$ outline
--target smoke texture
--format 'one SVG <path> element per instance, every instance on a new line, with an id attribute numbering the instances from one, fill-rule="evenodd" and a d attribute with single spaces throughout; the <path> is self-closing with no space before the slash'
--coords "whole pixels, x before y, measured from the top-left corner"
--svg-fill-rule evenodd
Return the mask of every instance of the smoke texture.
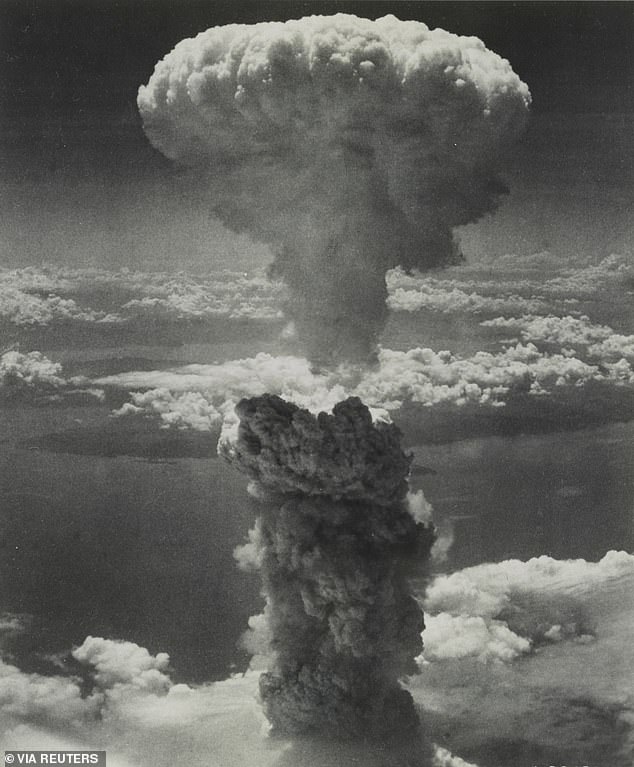
<path id="1" fill-rule="evenodd" d="M 415 659 L 422 651 L 423 614 L 411 593 L 407 578 L 427 560 L 434 536 L 433 529 L 416 520 L 416 504 L 409 504 L 407 480 L 411 458 L 401 450 L 398 429 L 390 423 L 374 423 L 366 406 L 356 397 L 338 403 L 330 414 L 314 415 L 276 396 L 267 394 L 239 402 L 235 411 L 240 418 L 236 440 L 221 442 L 220 451 L 224 458 L 252 479 L 251 493 L 261 501 L 261 514 L 247 544 L 237 551 L 238 561 L 260 571 L 266 603 L 264 614 L 253 620 L 250 649 L 268 657 L 269 669 L 259 677 L 260 697 L 274 733 L 295 738 L 319 738 L 340 743 L 369 742 L 389 750 L 420 741 L 420 723 L 410 694 L 401 687 L 398 680 L 417 671 Z"/>
<path id="2" fill-rule="evenodd" d="M 481 41 L 390 16 L 373 21 L 339 13 L 290 21 L 216 27 L 181 42 L 158 64 L 148 84 L 139 89 L 138 104 L 149 141 L 167 157 L 198 170 L 210 197 L 212 209 L 229 227 L 269 244 L 276 255 L 271 271 L 287 283 L 291 295 L 287 311 L 312 360 L 323 364 L 343 359 L 364 360 L 372 355 L 386 316 L 385 270 L 397 266 L 425 269 L 453 261 L 458 255 L 452 228 L 472 222 L 493 209 L 505 187 L 495 175 L 500 153 L 523 129 L 531 94 L 506 61 L 487 49 Z"/>

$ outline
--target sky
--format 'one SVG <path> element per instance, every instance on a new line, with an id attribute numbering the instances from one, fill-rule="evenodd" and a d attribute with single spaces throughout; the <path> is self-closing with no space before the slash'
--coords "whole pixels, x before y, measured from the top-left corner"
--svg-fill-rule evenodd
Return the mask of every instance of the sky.
<path id="1" fill-rule="evenodd" d="M 630 3 L 360 2 L 178 2 L 153 1 L 7 0 L 0 10 L 3 59 L 0 63 L 1 262 L 12 265 L 45 262 L 157 268 L 179 266 L 204 270 L 214 266 L 248 267 L 271 259 L 267 248 L 245 236 L 234 236 L 213 218 L 203 200 L 145 139 L 136 107 L 137 88 L 148 80 L 156 62 L 180 40 L 216 24 L 290 18 L 315 13 L 346 11 L 375 18 L 388 13 L 480 38 L 507 59 L 530 88 L 533 98 L 531 125 L 506 164 L 505 176 L 512 190 L 498 214 L 462 232 L 463 249 L 471 258 L 515 252 L 521 255 L 551 249 L 566 255 L 595 252 L 599 257 L 626 250 L 631 242 L 632 162 L 632 8 Z"/>

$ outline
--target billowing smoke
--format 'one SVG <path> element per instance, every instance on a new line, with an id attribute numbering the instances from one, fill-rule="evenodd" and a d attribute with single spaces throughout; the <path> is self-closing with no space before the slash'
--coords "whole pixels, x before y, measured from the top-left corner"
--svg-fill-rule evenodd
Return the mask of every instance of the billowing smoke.
<path id="1" fill-rule="evenodd" d="M 289 285 L 291 296 L 287 311 L 313 360 L 322 363 L 338 359 L 365 359 L 372 354 L 386 315 L 385 271 L 393 266 L 428 268 L 451 261 L 458 255 L 452 228 L 472 222 L 493 209 L 504 187 L 495 174 L 500 151 L 521 132 L 531 94 L 506 61 L 487 49 L 481 41 L 390 16 L 373 21 L 341 14 L 278 23 L 216 27 L 182 42 L 158 64 L 147 86 L 139 88 L 138 104 L 148 138 L 165 156 L 198 169 L 207 187 L 214 210 L 228 226 L 270 244 L 276 256 L 271 271 Z"/>
<path id="2" fill-rule="evenodd" d="M 410 695 L 399 684 L 399 679 L 417 671 L 415 660 L 422 648 L 423 615 L 409 588 L 408 575 L 424 566 L 434 539 L 433 530 L 416 519 L 418 504 L 407 495 L 410 458 L 401 450 L 398 429 L 389 423 L 374 423 L 366 406 L 356 397 L 338 403 L 331 414 L 314 415 L 272 394 L 240 401 L 236 409 L 240 420 L 236 439 L 221 441 L 220 454 L 252 479 L 251 492 L 262 502 L 262 511 L 248 543 L 237 552 L 239 561 L 260 571 L 266 603 L 264 615 L 252 621 L 251 649 L 268 657 L 269 669 L 260 678 L 260 695 L 273 731 L 287 736 L 316 737 L 342 742 L 372 741 L 380 749 L 420 742 L 419 721 Z"/>
<path id="3" fill-rule="evenodd" d="M 531 95 L 507 62 L 485 48 L 482 42 L 391 17 L 370 21 L 340 14 L 278 23 L 216 27 L 180 44 L 157 65 L 148 85 L 139 89 L 138 104 L 148 138 L 165 156 L 196 169 L 214 211 L 230 227 L 268 243 L 276 256 L 270 273 L 283 279 L 291 290 L 287 312 L 314 363 L 371 359 L 387 313 L 385 272 L 392 267 L 429 268 L 458 258 L 452 230 L 492 211 L 504 187 L 496 176 L 497 159 L 524 124 Z M 262 504 L 260 518 L 237 559 L 261 573 L 266 604 L 263 616 L 253 620 L 248 642 L 253 652 L 267 657 L 268 670 L 260 676 L 260 700 L 274 732 L 294 738 L 294 750 L 311 737 L 351 746 L 358 756 L 361 742 L 386 753 L 385 764 L 430 764 L 414 702 L 399 680 L 417 671 L 416 659 L 422 652 L 423 615 L 407 581 L 428 559 L 434 536 L 408 492 L 409 457 L 402 451 L 396 426 L 373 422 L 368 408 L 354 396 L 317 416 L 274 395 L 266 394 L 239 402 L 237 434 L 220 442 L 220 454 L 252 479 L 251 492 Z M 290 763 L 305 763 L 301 753 L 290 752 Z"/>

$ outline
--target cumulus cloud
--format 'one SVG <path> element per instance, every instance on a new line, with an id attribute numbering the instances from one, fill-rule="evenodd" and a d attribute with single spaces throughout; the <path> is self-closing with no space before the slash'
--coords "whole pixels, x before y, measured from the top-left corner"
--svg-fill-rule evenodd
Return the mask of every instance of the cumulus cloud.
<path id="1" fill-rule="evenodd" d="M 30 294 L 11 287 L 0 286 L 0 318 L 19 326 L 46 325 L 55 321 L 67 321 L 71 320 L 89 322 L 110 323 L 120 321 L 119 317 L 103 312 L 81 308 L 73 299 L 62 298 L 56 295 L 39 296 Z"/>
<path id="2" fill-rule="evenodd" d="M 426 616 L 425 651 L 420 660 L 433 661 L 472 657 L 484 660 L 508 661 L 532 650 L 536 645 L 568 639 L 591 640 L 595 631 L 582 607 L 590 592 L 608 588 L 612 583 L 634 574 L 634 557 L 625 553 L 612 551 L 596 564 L 583 560 L 557 561 L 545 555 L 525 562 L 510 560 L 495 564 L 478 565 L 448 576 L 438 576 L 427 590 L 424 602 Z"/>
<path id="3" fill-rule="evenodd" d="M 199 391 L 190 391 L 177 393 L 165 388 L 161 388 L 140 392 L 132 392 L 131 397 L 132 402 L 125 403 L 114 413 L 119 416 L 144 414 L 159 416 L 162 426 L 181 428 L 189 428 L 199 431 L 211 431 L 221 426 L 228 410 L 232 405 L 231 401 L 217 407 Z"/>
<path id="4" fill-rule="evenodd" d="M 272 765 L 282 748 L 272 749 L 268 755 L 263 737 L 264 721 L 255 701 L 256 675 L 252 673 L 196 688 L 173 683 L 166 673 L 168 660 L 164 653 L 153 656 L 144 648 L 130 642 L 89 637 L 71 653 L 93 688 L 86 694 L 85 681 L 78 676 L 48 676 L 25 673 L 5 662 L 0 663 L 0 734 L 4 748 L 107 748 L 109 761 L 122 767 L 146 767 L 170 764 L 187 752 L 196 767 L 205 765 L 234 766 L 252 763 Z"/>
<path id="5" fill-rule="evenodd" d="M 453 260 L 456 251 L 451 230 L 492 210 L 504 188 L 495 175 L 500 150 L 522 130 L 531 96 L 508 62 L 485 48 L 481 41 L 389 17 L 375 21 L 339 14 L 272 23 L 213 28 L 181 43 L 158 64 L 149 82 L 139 90 L 138 105 L 149 140 L 169 158 L 199 169 L 215 212 L 232 228 L 249 233 L 272 246 L 276 255 L 273 270 L 291 289 L 287 309 L 313 360 L 364 358 L 372 353 L 386 314 L 385 270 L 398 265 L 423 268 Z"/>
<path id="6" fill-rule="evenodd" d="M 71 321 L 111 325 L 148 319 L 169 322 L 221 319 L 269 321 L 279 319 L 289 299 L 283 283 L 267 278 L 263 274 L 225 271 L 198 275 L 177 273 L 64 267 L 44 265 L 14 269 L 0 268 L 0 315 L 6 322 L 26 328 Z M 522 258 L 509 257 L 515 271 L 511 280 L 504 276 L 513 269 L 500 270 L 498 279 L 491 279 L 492 270 L 483 271 L 480 265 L 447 268 L 444 276 L 403 272 L 399 267 L 387 273 L 388 306 L 395 311 L 416 311 L 421 309 L 444 314 L 457 313 L 546 315 L 550 313 L 568 313 L 582 300 L 594 299 L 607 292 L 626 287 L 632 274 L 631 266 L 621 257 L 614 255 L 594 265 L 562 267 L 552 255 L 549 261 L 551 271 L 558 264 L 557 272 L 535 273 L 522 267 Z"/>
<path id="7" fill-rule="evenodd" d="M 530 314 L 514 318 L 499 317 L 482 323 L 484 327 L 517 331 L 523 340 L 558 347 L 569 356 L 580 352 L 588 357 L 601 363 L 610 375 L 620 380 L 630 382 L 634 381 L 634 374 L 631 365 L 634 360 L 634 335 L 617 334 L 610 326 L 594 324 L 586 314 L 579 317 L 566 316 L 560 317 L 555 316 L 537 317 Z"/>
<path id="8" fill-rule="evenodd" d="M 522 562 L 515 560 L 480 565 L 437 578 L 429 585 L 424 603 L 426 613 L 425 648 L 420 675 L 410 679 L 409 688 L 417 702 L 425 709 L 427 724 L 442 744 L 448 744 L 465 758 L 484 764 L 592 764 L 601 767 L 627 767 L 634 756 L 634 699 L 629 678 L 624 672 L 634 661 L 629 634 L 634 611 L 634 555 L 612 551 L 597 563 L 583 560 L 560 561 L 544 556 Z"/>
<path id="9" fill-rule="evenodd" d="M 30 267 L 19 269 L 0 269 L 0 316 L 7 322 L 22 328 L 39 327 L 69 321 L 92 323 L 104 327 L 148 320 L 172 323 L 187 321 L 209 321 L 215 318 L 267 321 L 280 319 L 289 298 L 284 285 L 261 274 L 224 271 L 202 275 L 124 270 L 114 271 L 85 268 L 75 269 L 52 266 Z M 569 314 L 581 300 L 595 299 L 607 292 L 627 285 L 632 270 L 622 257 L 612 256 L 597 264 L 583 267 L 559 269 L 557 275 L 517 271 L 513 279 L 491 279 L 491 272 L 467 265 L 448 269 L 444 276 L 410 273 L 395 268 L 387 273 L 388 306 L 395 311 L 415 311 L 422 309 L 442 314 L 460 313 L 518 315 Z"/>
<path id="10" fill-rule="evenodd" d="M 560 317 L 554 316 L 538 317 L 531 315 L 524 315 L 519 317 L 500 317 L 482 322 L 483 326 L 519 331 L 524 341 L 542 342 L 560 346 L 588 346 L 599 341 L 604 341 L 615 333 L 610 327 L 592 324 L 587 316 L 583 315 L 579 317 L 568 316 Z"/>
<path id="11" fill-rule="evenodd" d="M 41 353 L 36 351 L 23 354 L 16 350 L 9 350 L 0 356 L 0 379 L 3 387 L 48 387 L 55 389 L 65 385 L 66 381 L 62 376 L 62 364 L 52 362 Z"/>
<path id="12" fill-rule="evenodd" d="M 521 311 L 535 313 L 547 311 L 548 306 L 543 300 L 535 298 L 524 298 L 514 293 L 501 296 L 485 296 L 473 289 L 468 292 L 457 285 L 448 280 L 441 281 L 404 274 L 401 270 L 394 270 L 388 274 L 387 282 L 389 295 L 387 303 L 389 308 L 395 311 L 404 311 L 413 312 L 423 309 L 447 314 L 460 312 L 477 314 Z"/>
<path id="13" fill-rule="evenodd" d="M 19 634 L 24 630 L 25 623 L 28 619 L 25 616 L 13 613 L 3 612 L 5 613 L 0 613 L 0 638 L 4 635 Z"/>
<path id="14" fill-rule="evenodd" d="M 498 352 L 480 352 L 464 357 L 446 351 L 418 348 L 402 351 L 380 348 L 376 367 L 339 366 L 336 370 L 315 372 L 306 359 L 289 356 L 276 357 L 263 352 L 251 358 L 210 365 L 190 365 L 162 371 L 132 371 L 98 379 L 93 383 L 98 386 L 123 388 L 131 391 L 131 401 L 115 412 L 120 415 L 147 415 L 159 418 L 164 425 L 207 430 L 219 429 L 223 423 L 229 431 L 237 424 L 231 410 L 240 397 L 274 393 L 314 412 L 331 409 L 336 402 L 348 396 L 358 396 L 370 407 L 375 418 L 386 418 L 409 402 L 426 408 L 503 407 L 513 396 L 546 397 L 572 390 L 578 391 L 590 383 L 622 387 L 632 383 L 632 368 L 627 360 L 611 363 L 581 359 L 565 349 L 555 353 L 540 350 L 533 342 L 511 345 Z"/>
<path id="15" fill-rule="evenodd" d="M 291 747 L 288 742 L 268 737 L 268 726 L 256 701 L 257 673 L 251 670 L 223 681 L 194 687 L 172 682 L 167 673 L 168 658 L 163 652 L 155 656 L 132 642 L 89 637 L 71 653 L 81 667 L 83 677 L 26 673 L 0 660 L 0 739 L 5 749 L 107 749 L 108 763 L 118 767 L 166 767 L 186 755 L 193 767 L 271 767 L 284 764 Z M 386 763 L 376 748 L 331 749 L 307 742 L 302 748 L 302 763 L 309 767 L 326 767 L 345 757 L 357 759 L 361 755 L 368 767 L 380 767 Z M 465 767 L 466 763 L 443 749 L 436 749 L 432 764 L 436 767 Z M 92 687 L 86 692 L 87 680 Z"/>
<path id="16" fill-rule="evenodd" d="M 70 288 L 72 283 L 54 272 L 52 273 L 33 267 L 23 269 L 12 269 L 0 268 L 0 319 L 18 326 L 29 326 L 46 325 L 54 321 L 78 320 L 90 322 L 112 320 L 105 313 L 86 310 L 79 306 L 73 298 L 59 296 L 60 288 Z"/>
<path id="17" fill-rule="evenodd" d="M 78 377 L 68 378 L 64 377 L 61 365 L 50 360 L 38 351 L 22 353 L 15 349 L 7 351 L 0 355 L 0 401 L 27 400 L 45 399 L 49 400 L 69 395 L 84 394 L 100 397 L 102 393 L 97 389 L 90 387 L 86 379 Z"/>
<path id="18" fill-rule="evenodd" d="M 30 265 L 25 267 L 12 269 L 0 266 L 0 284 L 4 287 L 10 287 L 27 293 L 38 294 L 56 294 L 65 293 L 74 289 L 77 284 L 77 271 L 62 267 L 44 265 L 40 266 Z"/>
<path id="19" fill-rule="evenodd" d="M 461 313 L 481 315 L 500 313 L 507 315 L 525 314 L 542 315 L 553 313 L 570 313 L 581 301 L 593 300 L 609 292 L 624 292 L 632 275 L 632 269 L 622 256 L 614 255 L 606 258 L 597 264 L 574 265 L 568 262 L 562 262 L 553 254 L 538 254 L 531 257 L 508 256 L 500 258 L 485 270 L 480 262 L 472 265 L 466 264 L 449 268 L 441 275 L 435 274 L 406 273 L 397 268 L 388 273 L 387 280 L 389 294 L 388 305 L 392 310 L 413 312 L 423 309 L 444 314 Z"/>
<path id="20" fill-rule="evenodd" d="M 212 430 L 220 427 L 225 419 L 233 420 L 233 408 L 239 399 L 271 392 L 290 400 L 312 411 L 329 410 L 346 395 L 346 387 L 331 378 L 328 373 L 314 372 L 306 359 L 289 356 L 275 356 L 259 352 L 255 357 L 210 365 L 195 364 L 162 371 L 132 371 L 98 379 L 105 386 L 115 386 L 133 391 L 132 400 L 116 412 L 120 415 L 148 414 L 158 416 L 165 425 Z"/>
<path id="21" fill-rule="evenodd" d="M 426 649 L 423 659 L 434 661 L 470 657 L 486 660 L 493 658 L 504 661 L 512 659 L 530 650 L 531 644 L 529 640 L 516 634 L 502 621 L 488 620 L 478 616 L 456 616 L 446 613 L 441 613 L 427 619 L 425 635 Z"/>
<path id="22" fill-rule="evenodd" d="M 429 760 L 436 767 L 483 767 L 494 764 L 595 764 L 599 767 L 626 767 L 631 761 L 634 702 L 629 677 L 624 672 L 633 661 L 630 637 L 633 611 L 634 556 L 612 551 L 599 562 L 559 561 L 544 556 L 524 562 L 514 560 L 478 566 L 435 578 L 427 590 L 425 644 L 430 655 L 406 686 L 424 711 L 425 725 L 438 744 Z M 153 654 L 131 642 L 89 637 L 71 653 L 82 675 L 50 676 L 24 672 L 6 661 L 0 663 L 0 740 L 5 748 L 105 748 L 114 767 L 166 767 L 185 754 L 194 767 L 278 767 L 289 764 L 323 767 L 359 761 L 372 767 L 384 767 L 388 757 L 375 748 L 321 751 L 315 742 L 293 746 L 283 739 L 272 739 L 256 697 L 259 672 L 254 670 L 213 683 L 193 687 L 170 680 L 168 658 L 164 653 Z M 435 629 L 445 635 L 433 648 Z M 519 645 L 522 639 L 532 644 L 528 652 Z M 447 616 L 432 629 L 437 616 Z M 591 625 L 593 638 L 584 633 Z"/>
<path id="23" fill-rule="evenodd" d="M 164 672 L 168 669 L 169 658 L 165 652 L 153 657 L 146 649 L 129 642 L 107 640 L 103 638 L 88 636 L 82 645 L 74 650 L 72 656 L 81 663 L 92 667 L 94 681 L 97 687 L 103 689 L 112 689 L 120 685 L 133 687 L 138 690 L 153 692 L 167 691 L 171 685 L 169 678 Z"/>
<path id="24" fill-rule="evenodd" d="M 272 320 L 280 317 L 284 294 L 283 285 L 260 274 L 224 271 L 198 276 L 184 273 L 142 272 L 125 269 L 118 271 L 84 268 L 75 269 L 51 266 L 31 267 L 20 269 L 0 269 L 0 317 L 18 326 L 40 326 L 65 320 L 75 320 L 94 323 L 123 323 L 141 319 L 150 319 L 167 321 L 211 319 L 215 318 Z M 91 302 L 97 302 L 102 308 L 90 308 Z"/>
<path id="25" fill-rule="evenodd" d="M 627 255 L 614 253 L 599 259 L 581 254 L 565 257 L 559 253 L 546 250 L 527 255 L 508 254 L 489 256 L 483 254 L 474 267 L 504 279 L 504 275 L 522 278 L 522 273 L 528 273 L 529 278 L 544 284 L 551 285 L 556 289 L 575 285 L 595 292 L 599 289 L 619 283 L 632 274 L 631 258 Z"/>
<path id="26" fill-rule="evenodd" d="M 437 746 L 434 758 L 433 767 L 478 767 L 474 763 L 468 762 L 452 754 L 446 749 Z"/>
<path id="27" fill-rule="evenodd" d="M 173 278 L 152 286 L 142 287 L 143 297 L 130 300 L 122 306 L 122 314 L 133 317 L 144 316 L 171 319 L 206 319 L 216 317 L 225 317 L 231 319 L 255 319 L 264 320 L 279 319 L 282 315 L 281 305 L 284 292 L 280 284 L 257 275 L 251 276 L 229 273 L 219 275 L 211 279 Z"/>
<path id="28" fill-rule="evenodd" d="M 596 264 L 588 264 L 580 268 L 576 266 L 570 266 L 560 275 L 554 277 L 548 281 L 544 290 L 552 295 L 587 297 L 591 298 L 602 292 L 618 286 L 627 285 L 632 276 L 632 265 L 623 257 L 617 254 L 612 254 Z"/>
<path id="29" fill-rule="evenodd" d="M 447 403 L 459 406 L 469 403 L 480 404 L 503 404 L 504 398 L 516 388 L 536 395 L 561 386 L 576 386 L 602 377 L 598 368 L 575 358 L 557 354 L 550 355 L 540 352 L 534 344 L 517 344 L 497 353 L 478 352 L 470 357 L 464 358 L 446 351 L 436 352 L 430 349 L 412 349 L 406 352 L 382 349 L 379 354 L 379 369 L 368 374 L 357 387 L 357 392 L 362 398 L 391 410 L 401 407 L 406 400 L 428 406 Z"/>

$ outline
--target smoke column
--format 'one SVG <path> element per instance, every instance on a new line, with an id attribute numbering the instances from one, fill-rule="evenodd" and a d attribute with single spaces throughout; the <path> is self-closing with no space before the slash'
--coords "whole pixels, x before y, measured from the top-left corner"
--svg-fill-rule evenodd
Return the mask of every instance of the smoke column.
<path id="1" fill-rule="evenodd" d="M 260 695 L 273 731 L 281 735 L 313 737 L 342 742 L 371 742 L 392 752 L 404 744 L 421 743 L 418 718 L 410 695 L 398 685 L 400 678 L 417 670 L 414 658 L 422 651 L 423 615 L 409 588 L 407 575 L 427 559 L 433 540 L 433 529 L 417 521 L 407 499 L 410 458 L 401 450 L 399 430 L 392 424 L 374 423 L 366 406 L 356 397 L 337 404 L 331 414 L 314 415 L 272 394 L 241 401 L 235 409 L 240 420 L 236 438 L 221 441 L 220 454 L 252 479 L 251 492 L 262 501 L 262 512 L 247 544 L 237 553 L 240 561 L 260 571 L 266 603 L 258 633 L 271 667 L 260 677 Z"/>
<path id="2" fill-rule="evenodd" d="M 268 243 L 276 256 L 270 271 L 289 286 L 288 313 L 311 359 L 318 364 L 371 359 L 387 313 L 385 271 L 395 266 L 425 269 L 457 259 L 452 230 L 493 210 L 504 187 L 496 176 L 497 159 L 524 126 L 531 94 L 505 60 L 487 50 L 482 42 L 390 16 L 373 21 L 341 14 L 277 23 L 216 27 L 182 42 L 158 64 L 147 85 L 139 88 L 138 103 L 147 137 L 167 157 L 195 169 L 214 211 L 228 226 Z M 427 561 L 434 537 L 408 498 L 409 457 L 401 450 L 399 432 L 393 424 L 375 423 L 361 401 L 353 397 L 316 416 L 271 394 L 239 402 L 237 433 L 220 440 L 220 455 L 251 478 L 251 491 L 262 503 L 260 517 L 237 558 L 261 573 L 266 604 L 263 616 L 255 619 L 250 640 L 253 651 L 266 655 L 270 666 L 260 677 L 260 697 L 273 731 L 295 740 L 288 764 L 306 763 L 299 744 L 315 739 L 340 744 L 341 750 L 327 764 L 359 763 L 361 754 L 384 753 L 381 765 L 429 765 L 431 758 L 411 696 L 398 681 L 416 670 L 415 658 L 422 652 L 423 613 L 408 587 L 408 576 Z"/>
<path id="3" fill-rule="evenodd" d="M 269 244 L 276 256 L 271 270 L 291 288 L 288 312 L 312 360 L 320 364 L 371 357 L 386 317 L 385 271 L 397 265 L 422 269 L 449 262 L 457 256 L 452 230 L 493 210 L 504 187 L 494 174 L 500 153 L 524 126 L 531 94 L 506 61 L 484 47 L 482 41 L 388 16 L 375 21 L 340 14 L 275 23 L 217 27 L 181 42 L 158 64 L 148 84 L 139 89 L 138 104 L 148 139 L 167 157 L 199 170 L 215 211 L 228 226 Z"/>

